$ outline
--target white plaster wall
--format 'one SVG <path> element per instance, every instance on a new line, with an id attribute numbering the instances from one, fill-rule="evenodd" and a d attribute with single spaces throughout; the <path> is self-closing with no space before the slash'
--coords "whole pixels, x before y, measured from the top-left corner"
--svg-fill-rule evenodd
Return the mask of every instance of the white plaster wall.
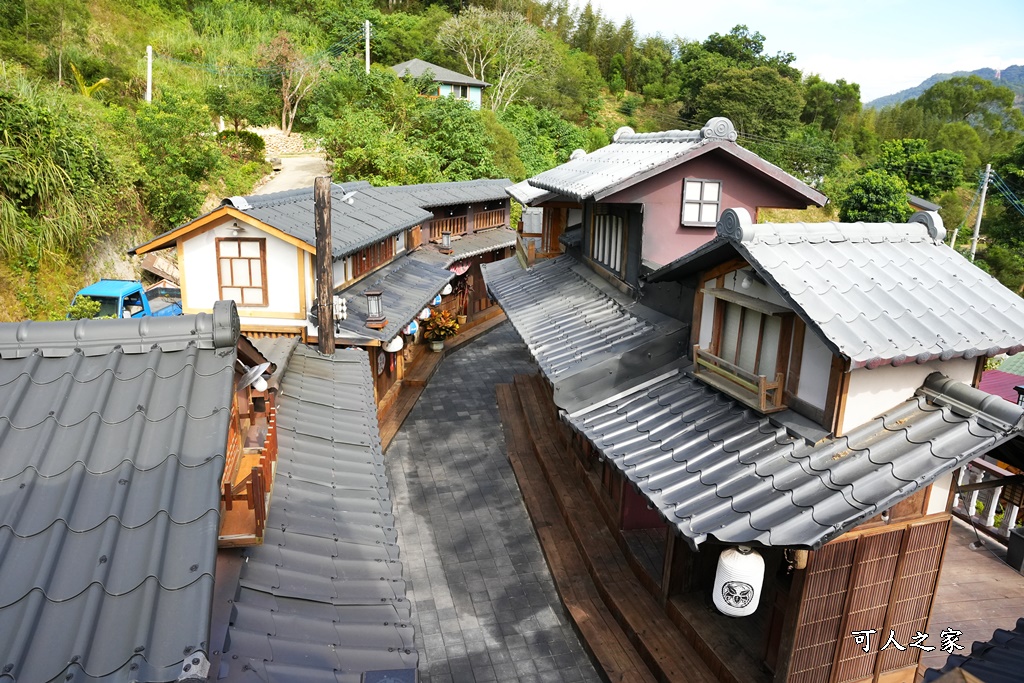
<path id="1" fill-rule="evenodd" d="M 215 239 L 235 237 L 230 227 L 237 221 L 231 217 L 225 217 L 213 228 L 183 241 L 179 266 L 184 274 L 183 306 L 187 312 L 212 311 L 213 305 L 219 298 L 218 274 Z M 266 268 L 268 303 L 266 307 L 237 306 L 244 323 L 251 324 L 255 319 L 266 320 L 260 313 L 302 313 L 306 310 L 299 300 L 299 288 L 297 247 L 248 225 L 239 237 L 266 238 Z M 301 323 L 295 319 L 272 318 L 274 324 L 295 326 Z"/>
<path id="2" fill-rule="evenodd" d="M 873 369 L 863 368 L 852 370 L 842 423 L 843 432 L 847 432 L 910 398 L 932 372 L 938 371 L 955 380 L 971 384 L 974 375 L 975 361 L 961 358 L 943 362 L 938 360 L 923 364 L 911 363 L 897 367 L 885 366 Z"/>
<path id="3" fill-rule="evenodd" d="M 799 380 L 795 392 L 797 397 L 815 407 L 824 409 L 827 401 L 828 387 L 833 357 L 832 353 L 814 332 L 809 329 L 805 332 Z"/>
<path id="4" fill-rule="evenodd" d="M 745 276 L 742 271 L 749 269 L 743 269 L 726 274 L 724 278 L 724 289 L 736 291 L 748 296 L 777 305 L 791 308 L 788 302 L 785 301 L 782 296 L 772 288 L 752 278 L 748 288 L 744 289 L 741 284 Z"/>
<path id="5" fill-rule="evenodd" d="M 701 314 L 699 337 L 699 345 L 701 349 L 708 349 L 710 345 L 714 323 L 714 314 L 715 298 L 707 294 L 703 294 L 703 300 Z M 715 280 L 708 280 L 703 285 L 703 289 L 707 290 L 715 287 Z"/>
<path id="6" fill-rule="evenodd" d="M 928 500 L 926 506 L 925 514 L 933 514 L 946 512 L 950 489 L 952 488 L 953 474 L 950 472 L 941 476 L 933 482 L 932 486 L 928 495 Z"/>

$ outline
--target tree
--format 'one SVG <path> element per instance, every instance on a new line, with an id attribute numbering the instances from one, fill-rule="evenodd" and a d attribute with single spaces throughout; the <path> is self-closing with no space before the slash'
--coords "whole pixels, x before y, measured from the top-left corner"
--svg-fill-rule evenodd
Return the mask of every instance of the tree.
<path id="1" fill-rule="evenodd" d="M 278 88 L 281 98 L 281 129 L 286 135 L 290 135 L 299 107 L 302 101 L 317 85 L 328 65 L 323 58 L 317 59 L 304 57 L 292 41 L 287 32 L 281 31 L 271 42 L 263 47 L 262 52 L 261 66 L 270 70 L 272 80 Z"/>
<path id="2" fill-rule="evenodd" d="M 439 43 L 459 56 L 471 77 L 491 83 L 489 91 L 491 110 L 502 110 L 513 100 L 528 81 L 542 72 L 548 61 L 548 44 L 542 37 L 538 29 L 529 23 L 522 15 L 511 12 L 489 10 L 473 6 L 442 24 L 438 30 L 437 39 Z"/>
<path id="3" fill-rule="evenodd" d="M 817 126 L 822 130 L 830 133 L 835 140 L 841 121 L 855 114 L 861 109 L 859 84 L 848 83 L 842 78 L 833 83 L 825 81 L 813 73 L 804 80 L 804 93 L 805 105 L 800 118 L 803 123 Z"/>
<path id="4" fill-rule="evenodd" d="M 83 0 L 33 0 L 24 4 L 26 35 L 30 35 L 40 41 L 55 46 L 57 62 L 57 77 L 58 85 L 63 85 L 63 69 L 64 53 L 68 42 L 73 36 L 85 34 L 85 25 L 91 16 Z"/>
<path id="5" fill-rule="evenodd" d="M 145 171 L 143 195 L 147 209 L 164 226 L 178 225 L 195 216 L 202 204 L 205 194 L 201 189 L 201 183 L 207 179 L 220 162 L 220 152 L 215 139 L 209 110 L 206 106 L 172 92 L 164 92 L 152 105 L 141 108 L 135 120 L 140 136 L 139 157 Z"/>
<path id="6" fill-rule="evenodd" d="M 206 102 L 212 113 L 227 120 L 235 131 L 239 131 L 247 124 L 263 124 L 271 120 L 271 112 L 273 107 L 272 96 L 265 87 L 260 87 L 257 83 L 240 80 L 211 86 L 206 90 Z"/>
<path id="7" fill-rule="evenodd" d="M 961 154 L 947 150 L 928 151 L 928 141 L 923 139 L 902 139 L 883 142 L 880 146 L 875 168 L 903 179 L 910 193 L 928 199 L 935 197 L 960 185 L 963 181 L 964 158 Z"/>
<path id="8" fill-rule="evenodd" d="M 699 120 L 704 121 L 716 116 L 729 117 L 740 132 L 775 139 L 785 139 L 797 126 L 804 103 L 798 85 L 784 77 L 776 70 L 766 66 L 759 66 L 749 69 L 729 68 L 720 74 L 716 81 L 707 84 L 701 91 L 696 103 L 696 112 Z"/>
<path id="9" fill-rule="evenodd" d="M 907 198 L 907 185 L 901 178 L 879 170 L 866 170 L 848 186 L 839 201 L 839 219 L 844 222 L 905 222 L 911 213 Z"/>
<path id="10" fill-rule="evenodd" d="M 418 141 L 421 147 L 438 159 L 441 172 L 446 180 L 457 181 L 496 177 L 501 174 L 494 165 L 485 126 L 477 113 L 471 109 L 468 102 L 448 97 L 442 97 L 435 100 L 421 100 L 411 122 L 408 133 L 410 138 Z"/>

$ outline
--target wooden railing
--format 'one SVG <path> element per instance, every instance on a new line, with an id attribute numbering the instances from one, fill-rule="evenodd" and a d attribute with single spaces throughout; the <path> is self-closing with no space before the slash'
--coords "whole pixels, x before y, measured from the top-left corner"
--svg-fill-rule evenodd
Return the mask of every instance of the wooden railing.
<path id="1" fill-rule="evenodd" d="M 440 242 L 442 239 L 442 232 L 446 231 L 450 231 L 453 237 L 466 234 L 467 230 L 467 216 L 455 216 L 453 217 L 435 219 L 429 222 L 429 239 L 433 242 Z"/>
<path id="2" fill-rule="evenodd" d="M 1024 497 L 1024 484 L 1021 476 L 983 459 L 978 459 L 961 468 L 953 500 L 952 513 L 964 520 L 976 524 L 990 535 L 1005 543 L 1017 523 Z"/>
<path id="3" fill-rule="evenodd" d="M 502 226 L 505 222 L 505 212 L 504 208 L 499 208 L 494 210 L 479 212 L 474 215 L 474 230 L 480 230 Z"/>
<path id="4" fill-rule="evenodd" d="M 765 375 L 757 375 L 712 354 L 694 344 L 694 375 L 703 381 L 726 393 L 747 405 L 763 413 L 773 412 L 785 409 L 783 403 L 784 377 L 783 373 L 777 373 L 771 382 Z"/>
<path id="5" fill-rule="evenodd" d="M 278 445 L 275 394 L 269 391 L 266 395 L 266 435 L 258 446 L 247 446 L 239 428 L 238 412 L 234 408 L 232 412 L 232 427 L 229 431 L 227 462 L 222 487 L 221 499 L 225 517 L 222 522 L 221 545 L 233 546 L 258 544 L 262 542 L 267 516 L 278 452 Z M 250 427 L 262 431 L 263 425 L 254 425 Z M 248 471 L 243 478 L 239 477 L 247 466 Z"/>

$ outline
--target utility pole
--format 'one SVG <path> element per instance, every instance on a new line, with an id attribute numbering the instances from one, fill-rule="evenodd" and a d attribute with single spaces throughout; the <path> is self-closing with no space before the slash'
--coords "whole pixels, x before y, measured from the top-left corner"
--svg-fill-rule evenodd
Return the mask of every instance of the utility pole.
<path id="1" fill-rule="evenodd" d="M 365 71 L 368 75 L 370 71 L 370 35 L 371 25 L 369 20 L 365 20 L 364 27 L 364 31 L 365 45 L 364 49 L 365 59 Z"/>
<path id="2" fill-rule="evenodd" d="M 315 259 L 314 268 L 316 276 L 318 338 L 318 352 L 323 355 L 333 355 L 335 350 L 335 335 L 333 311 L 333 283 L 331 217 L 331 176 L 321 176 L 314 179 L 314 187 Z"/>
<path id="3" fill-rule="evenodd" d="M 971 245 L 970 256 L 972 262 L 974 261 L 978 242 L 982 217 L 987 190 L 987 186 L 991 175 L 991 164 L 986 164 L 985 174 L 982 185 L 979 207 L 975 223 Z"/>
<path id="4" fill-rule="evenodd" d="M 147 83 L 145 101 L 149 104 L 152 100 L 152 73 L 153 53 L 152 46 L 147 45 L 146 51 L 147 59 Z"/>

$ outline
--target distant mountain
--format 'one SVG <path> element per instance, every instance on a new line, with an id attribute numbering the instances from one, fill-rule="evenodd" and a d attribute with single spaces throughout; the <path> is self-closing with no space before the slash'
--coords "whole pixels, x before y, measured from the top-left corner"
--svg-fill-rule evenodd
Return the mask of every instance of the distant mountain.
<path id="1" fill-rule="evenodd" d="M 993 82 L 1011 88 L 1017 95 L 1016 100 L 1017 106 L 1021 107 L 1024 102 L 1024 66 L 1014 65 L 1001 70 L 986 68 L 970 71 L 958 71 L 953 73 L 935 74 L 924 81 L 918 86 L 901 91 L 897 93 L 881 97 L 865 104 L 865 107 L 879 109 L 897 104 L 918 97 L 929 88 L 939 82 L 958 76 L 965 76 L 976 75 Z"/>

